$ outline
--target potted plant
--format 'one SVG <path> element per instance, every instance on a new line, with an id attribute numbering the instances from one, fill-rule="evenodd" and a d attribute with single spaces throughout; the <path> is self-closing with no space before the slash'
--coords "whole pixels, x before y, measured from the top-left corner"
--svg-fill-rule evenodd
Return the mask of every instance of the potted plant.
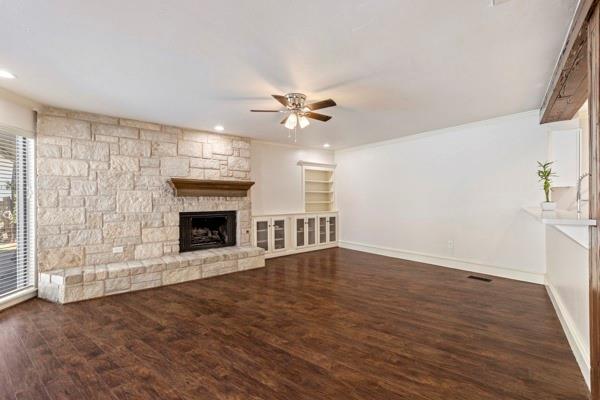
<path id="1" fill-rule="evenodd" d="M 538 167 L 537 174 L 539 178 L 539 181 L 543 183 L 543 188 L 545 195 L 545 202 L 541 202 L 541 207 L 543 211 L 552 211 L 556 209 L 556 203 L 550 201 L 550 194 L 552 182 L 551 178 L 557 175 L 552 172 L 552 167 L 553 162 L 548 162 L 542 163 L 538 161 Z"/>

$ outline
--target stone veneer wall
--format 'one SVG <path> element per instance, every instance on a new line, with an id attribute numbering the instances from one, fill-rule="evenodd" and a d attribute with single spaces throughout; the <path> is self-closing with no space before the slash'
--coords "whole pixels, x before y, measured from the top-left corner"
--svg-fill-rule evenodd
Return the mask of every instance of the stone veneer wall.
<path id="1" fill-rule="evenodd" d="M 152 258 L 179 253 L 179 211 L 238 210 L 238 245 L 248 245 L 250 241 L 250 199 L 222 197 L 175 198 L 167 182 L 170 177 L 182 177 L 202 179 L 248 180 L 250 169 L 250 139 L 216 134 L 80 112 L 47 108 L 38 114 L 36 146 L 37 174 L 37 220 L 38 266 L 40 272 L 66 268 Z M 114 254 L 112 249 L 117 246 L 123 246 L 123 252 Z"/>

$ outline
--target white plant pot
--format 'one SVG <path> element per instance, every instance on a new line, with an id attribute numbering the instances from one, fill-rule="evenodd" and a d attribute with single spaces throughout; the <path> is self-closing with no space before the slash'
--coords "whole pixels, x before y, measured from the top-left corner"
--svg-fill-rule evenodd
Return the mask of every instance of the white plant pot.
<path id="1" fill-rule="evenodd" d="M 556 203 L 554 202 L 542 202 L 541 205 L 541 209 L 544 211 L 552 211 L 556 210 Z"/>

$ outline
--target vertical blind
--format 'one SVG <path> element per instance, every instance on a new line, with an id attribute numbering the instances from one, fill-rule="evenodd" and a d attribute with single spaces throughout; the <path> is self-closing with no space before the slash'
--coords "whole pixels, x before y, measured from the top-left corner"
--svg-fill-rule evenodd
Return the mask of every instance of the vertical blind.
<path id="1" fill-rule="evenodd" d="M 31 215 L 33 208 L 31 203 L 32 195 L 32 155 L 33 143 L 31 139 L 0 130 L 0 298 L 20 290 L 34 285 L 34 258 L 32 242 L 33 226 Z"/>

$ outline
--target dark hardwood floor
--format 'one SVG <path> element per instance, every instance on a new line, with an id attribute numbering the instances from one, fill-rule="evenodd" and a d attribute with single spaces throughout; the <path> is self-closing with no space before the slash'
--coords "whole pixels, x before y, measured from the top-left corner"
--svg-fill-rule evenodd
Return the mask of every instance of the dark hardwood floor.
<path id="1" fill-rule="evenodd" d="M 268 260 L 267 268 L 63 306 L 35 299 L 0 313 L 0 399 L 13 399 L 358 399 L 469 400 L 504 399 L 588 399 L 588 392 L 544 287 L 495 277 L 491 283 L 467 279 L 469 273 L 346 250 L 334 249 Z"/>

